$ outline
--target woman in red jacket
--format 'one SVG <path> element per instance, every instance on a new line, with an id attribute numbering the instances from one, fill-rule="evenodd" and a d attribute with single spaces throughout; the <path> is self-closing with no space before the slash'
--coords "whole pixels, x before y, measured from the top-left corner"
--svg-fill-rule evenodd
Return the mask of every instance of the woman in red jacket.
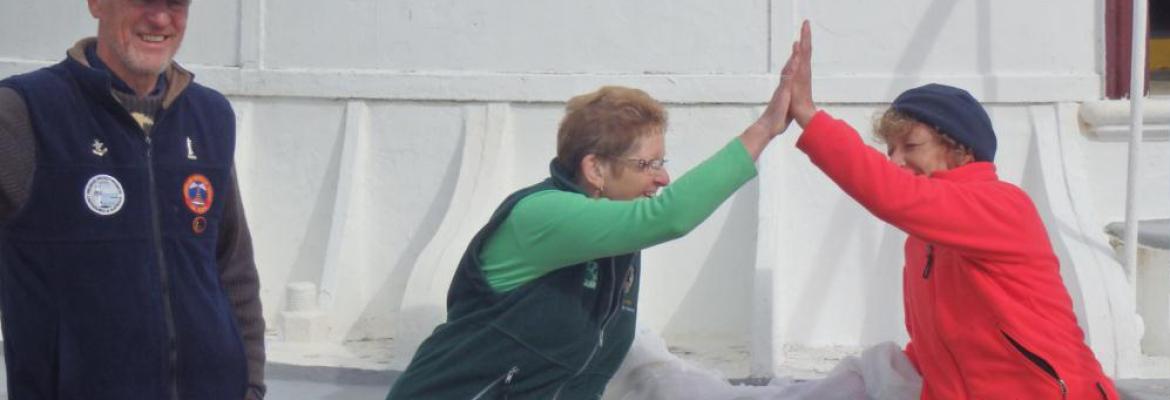
<path id="1" fill-rule="evenodd" d="M 935 83 L 911 89 L 898 96 L 875 128 L 888 147 L 885 155 L 864 144 L 854 129 L 815 107 L 811 95 L 811 38 L 807 21 L 790 59 L 794 67 L 787 86 L 791 97 L 789 113 L 804 130 L 796 145 L 834 182 L 877 217 L 907 233 L 903 282 L 906 325 L 911 339 L 904 350 L 923 378 L 922 399 L 1118 399 L 1117 393 L 1084 340 L 1044 226 L 1032 201 L 1018 186 L 999 180 L 993 163 L 997 141 L 989 118 L 981 105 L 964 90 Z"/>

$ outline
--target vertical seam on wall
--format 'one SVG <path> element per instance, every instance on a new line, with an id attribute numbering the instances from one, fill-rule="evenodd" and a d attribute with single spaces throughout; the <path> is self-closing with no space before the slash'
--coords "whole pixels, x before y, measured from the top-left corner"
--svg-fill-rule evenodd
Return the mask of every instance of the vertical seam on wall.
<path id="1" fill-rule="evenodd" d="M 238 21 L 237 52 L 238 62 L 236 66 L 239 70 L 264 70 L 264 61 L 266 6 L 266 0 L 241 1 L 238 10 Z"/>
<path id="2" fill-rule="evenodd" d="M 774 30 L 775 19 L 773 13 L 773 2 L 776 0 L 768 0 L 766 6 L 767 9 L 765 15 L 767 25 L 767 46 L 766 65 L 765 72 L 769 74 L 772 73 L 775 65 L 774 54 L 774 40 L 775 28 Z"/>
<path id="3" fill-rule="evenodd" d="M 265 61 L 266 29 L 267 0 L 258 0 L 257 24 L 256 45 L 256 66 L 258 70 L 262 70 L 266 68 Z"/>

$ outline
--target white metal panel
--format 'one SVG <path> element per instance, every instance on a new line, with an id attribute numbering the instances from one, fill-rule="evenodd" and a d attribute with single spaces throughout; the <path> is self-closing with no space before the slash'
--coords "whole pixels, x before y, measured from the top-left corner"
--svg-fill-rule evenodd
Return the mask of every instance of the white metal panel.
<path id="1" fill-rule="evenodd" d="M 97 24 L 83 1 L 25 1 L 7 0 L 0 2 L 0 60 L 33 60 L 57 62 L 64 57 L 66 50 L 83 37 L 95 36 Z M 7 71 L 0 76 L 9 75 Z"/>
<path id="2" fill-rule="evenodd" d="M 241 24 L 241 2 L 256 2 L 261 0 L 195 0 L 189 9 L 186 36 L 177 58 L 186 65 L 227 66 L 238 66 L 240 62 Z"/>
<path id="3" fill-rule="evenodd" d="M 758 72 L 767 67 L 767 34 L 766 2 L 762 0 L 719 2 L 700 0 L 669 1 L 663 0 L 633 2 L 612 0 L 598 2 L 554 1 L 515 1 L 499 0 L 475 2 L 408 0 L 390 2 L 373 0 L 332 2 L 307 0 L 269 1 L 267 59 L 276 68 L 347 68 L 405 71 L 476 71 L 556 73 L 733 73 Z"/>
<path id="4" fill-rule="evenodd" d="M 325 259 L 325 247 L 328 242 L 342 139 L 341 135 L 344 119 L 344 103 L 326 100 L 255 102 L 251 108 L 250 135 L 247 139 L 249 154 L 237 154 L 237 160 L 249 166 L 249 170 L 240 169 L 241 181 L 251 183 L 241 189 L 254 242 L 255 252 L 262 285 L 262 298 L 267 319 L 272 320 L 282 308 L 285 283 L 301 281 L 318 282 Z"/>

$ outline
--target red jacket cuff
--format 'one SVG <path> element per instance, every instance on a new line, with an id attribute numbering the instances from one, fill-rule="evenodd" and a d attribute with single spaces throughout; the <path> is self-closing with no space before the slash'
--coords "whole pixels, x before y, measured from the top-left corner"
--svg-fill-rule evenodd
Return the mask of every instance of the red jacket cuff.
<path id="1" fill-rule="evenodd" d="M 826 133 L 832 131 L 831 127 L 836 120 L 824 110 L 818 110 L 810 120 L 808 124 L 804 129 L 796 144 L 797 148 L 807 153 L 809 153 L 820 146 L 824 146 L 827 141 L 827 137 Z"/>

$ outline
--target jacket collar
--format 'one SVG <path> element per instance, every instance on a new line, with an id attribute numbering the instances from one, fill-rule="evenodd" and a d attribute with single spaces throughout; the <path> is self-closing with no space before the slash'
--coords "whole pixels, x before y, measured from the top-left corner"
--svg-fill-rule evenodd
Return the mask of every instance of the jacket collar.
<path id="1" fill-rule="evenodd" d="M 90 46 L 96 46 L 97 38 L 89 37 L 79 41 L 67 51 L 66 67 L 79 77 L 86 89 L 98 94 L 107 94 L 112 87 L 113 81 L 111 74 L 104 70 L 92 68 L 86 56 L 86 48 Z M 174 101 L 193 81 L 194 74 L 184 69 L 176 62 L 172 61 L 170 65 L 163 72 L 164 78 L 167 82 L 166 92 L 163 97 L 162 108 L 167 109 Z M 101 95 L 101 99 L 110 96 Z"/>
<path id="2" fill-rule="evenodd" d="M 944 180 L 960 182 L 985 181 L 993 181 L 998 180 L 995 166 L 992 162 L 978 161 L 948 170 L 933 173 L 930 177 Z"/>
<path id="3" fill-rule="evenodd" d="M 550 169 L 550 176 L 549 180 L 560 190 L 569 191 L 588 196 L 575 182 L 574 178 L 575 176 L 563 168 L 555 158 L 550 162 L 549 171 Z"/>

